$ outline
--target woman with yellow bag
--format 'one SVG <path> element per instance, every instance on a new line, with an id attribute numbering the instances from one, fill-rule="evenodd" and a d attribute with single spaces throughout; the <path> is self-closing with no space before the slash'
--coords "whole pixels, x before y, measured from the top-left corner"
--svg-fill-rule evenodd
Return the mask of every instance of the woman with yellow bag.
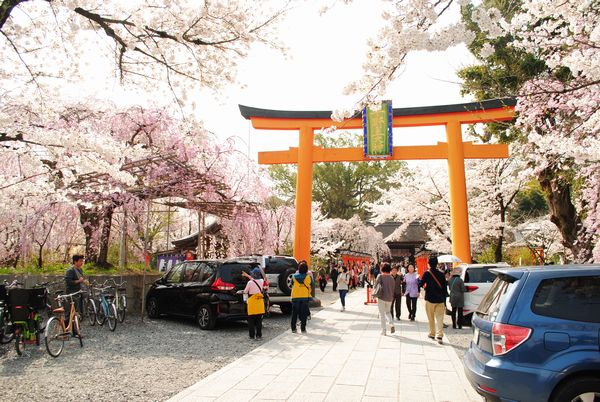
<path id="1" fill-rule="evenodd" d="M 249 335 L 250 339 L 262 339 L 262 319 L 265 312 L 265 305 L 263 291 L 263 286 L 264 282 L 260 268 L 257 267 L 251 270 L 250 275 L 244 272 L 241 274 L 249 279 L 249 280 L 244 290 L 245 299 L 247 295 L 247 306 Z"/>

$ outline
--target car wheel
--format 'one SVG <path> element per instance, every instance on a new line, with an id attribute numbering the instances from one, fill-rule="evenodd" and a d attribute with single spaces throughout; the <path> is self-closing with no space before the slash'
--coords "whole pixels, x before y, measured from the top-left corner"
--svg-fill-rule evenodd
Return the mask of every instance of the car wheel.
<path id="1" fill-rule="evenodd" d="M 201 305 L 198 311 L 196 318 L 197 322 L 201 329 L 206 330 L 211 330 L 215 328 L 216 322 L 216 318 L 212 308 L 208 305 Z"/>
<path id="2" fill-rule="evenodd" d="M 152 297 L 152 298 L 148 299 L 147 306 L 147 314 L 149 318 L 158 318 L 159 314 L 158 303 L 156 298 Z"/>
<path id="3" fill-rule="evenodd" d="M 291 303 L 283 303 L 279 305 L 280 308 L 282 313 L 285 315 L 287 315 L 291 314 L 292 310 L 292 306 Z"/>
<path id="4" fill-rule="evenodd" d="M 292 276 L 294 275 L 295 271 L 294 269 L 290 268 L 285 271 L 281 274 L 279 276 L 278 281 L 279 287 L 283 292 L 284 294 L 289 295 L 291 294 L 292 280 Z"/>
<path id="5" fill-rule="evenodd" d="M 559 388 L 551 400 L 553 402 L 588 402 L 600 400 L 600 379 L 596 377 L 580 377 L 567 382 Z"/>

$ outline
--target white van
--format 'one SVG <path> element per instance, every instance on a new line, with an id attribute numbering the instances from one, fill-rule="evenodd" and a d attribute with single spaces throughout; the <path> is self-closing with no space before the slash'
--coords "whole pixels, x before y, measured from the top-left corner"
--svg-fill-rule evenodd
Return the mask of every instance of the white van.
<path id="1" fill-rule="evenodd" d="M 464 303 L 463 314 L 465 323 L 471 323 L 472 315 L 476 310 L 484 296 L 485 296 L 497 276 L 488 270 L 498 268 L 508 268 L 511 266 L 501 261 L 500 263 L 478 264 L 460 264 L 459 266 L 462 270 L 461 278 L 462 278 L 467 291 L 464 296 Z"/>

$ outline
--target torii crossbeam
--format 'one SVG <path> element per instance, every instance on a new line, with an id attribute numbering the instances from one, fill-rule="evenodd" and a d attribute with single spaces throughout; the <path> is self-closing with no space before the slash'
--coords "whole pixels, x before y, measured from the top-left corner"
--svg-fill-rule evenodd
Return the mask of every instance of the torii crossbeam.
<path id="1" fill-rule="evenodd" d="M 452 252 L 464 262 L 471 262 L 470 241 L 464 159 L 488 159 L 508 157 L 508 146 L 504 144 L 476 144 L 462 141 L 462 124 L 470 124 L 512 120 L 515 115 L 514 107 L 516 103 L 516 99 L 508 98 L 471 103 L 437 106 L 393 109 L 392 127 L 410 127 L 444 125 L 446 129 L 447 143 L 439 143 L 435 145 L 411 146 L 397 146 L 393 148 L 391 160 L 413 160 L 448 159 L 450 195 Z M 255 129 L 277 130 L 299 130 L 299 147 L 283 151 L 259 152 L 258 159 L 259 164 L 285 164 L 296 163 L 298 167 L 296 190 L 296 208 L 294 250 L 294 256 L 298 261 L 303 260 L 310 262 L 312 183 L 312 164 L 322 162 L 358 162 L 371 160 L 364 157 L 362 148 L 351 148 L 325 149 L 314 146 L 314 131 L 335 126 L 339 129 L 359 129 L 363 127 L 362 118 L 356 117 L 340 122 L 331 121 L 331 111 L 284 111 L 255 108 L 239 105 L 240 111 L 243 117 L 250 120 Z"/>

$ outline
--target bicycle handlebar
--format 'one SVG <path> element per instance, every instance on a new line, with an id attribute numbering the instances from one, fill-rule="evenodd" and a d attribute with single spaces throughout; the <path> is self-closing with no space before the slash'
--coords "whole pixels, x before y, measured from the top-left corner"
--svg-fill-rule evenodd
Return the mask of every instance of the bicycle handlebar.
<path id="1" fill-rule="evenodd" d="M 69 298 L 73 299 L 72 298 L 72 297 L 78 294 L 84 293 L 84 291 L 80 290 L 78 291 L 70 294 L 64 295 L 57 295 L 56 300 L 60 301 L 60 300 L 64 299 L 65 300 Z"/>

